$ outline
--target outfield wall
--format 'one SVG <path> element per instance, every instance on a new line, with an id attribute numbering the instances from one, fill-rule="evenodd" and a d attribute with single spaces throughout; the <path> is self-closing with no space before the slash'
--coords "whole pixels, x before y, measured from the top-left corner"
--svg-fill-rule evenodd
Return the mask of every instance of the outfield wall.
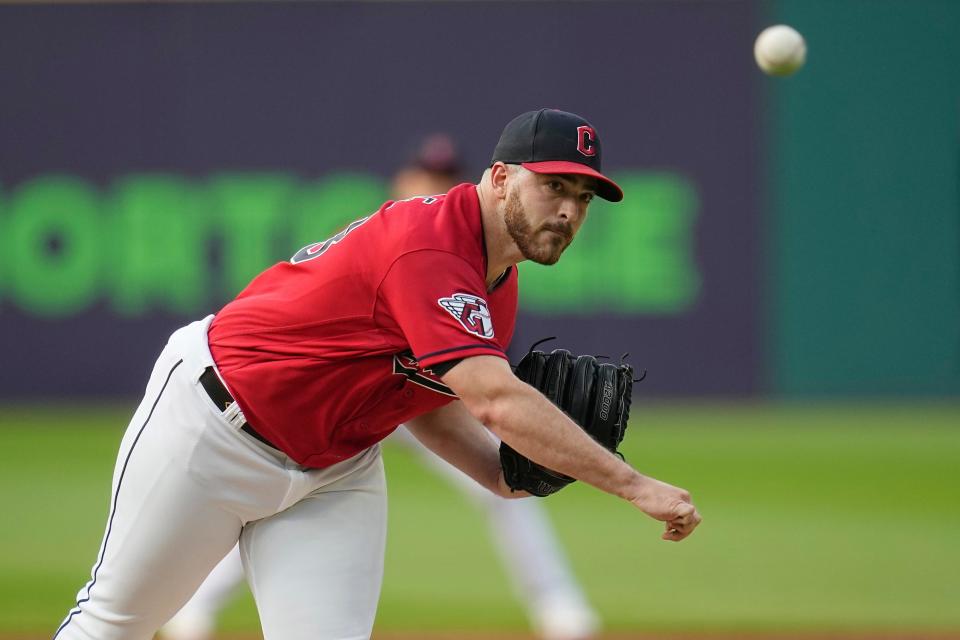
<path id="1" fill-rule="evenodd" d="M 551 105 L 588 115 L 606 141 L 606 169 L 623 180 L 631 196 L 615 211 L 600 205 L 563 266 L 550 273 L 523 268 L 524 314 L 514 343 L 521 349 L 543 335 L 559 335 L 566 347 L 616 356 L 628 350 L 636 364 L 651 369 L 650 391 L 750 394 L 759 388 L 756 192 L 757 127 L 754 73 L 741 46 L 753 30 L 753 6 L 741 4 L 374 3 L 46 6 L 5 7 L 0 25 L 0 81 L 9 100 L 0 101 L 2 188 L 2 328 L 5 357 L 20 366 L 0 368 L 0 393 L 6 396 L 136 394 L 168 331 L 185 321 L 214 311 L 255 272 L 372 210 L 384 196 L 384 182 L 421 135 L 441 129 L 461 139 L 475 178 L 484 167 L 503 125 L 520 111 Z M 691 54 L 695 44 L 711 48 L 709 60 Z"/>
<path id="2" fill-rule="evenodd" d="M 958 88 L 944 66 L 959 59 L 955 34 L 960 8 L 947 2 L 844 3 L 785 1 L 770 6 L 746 0 L 726 2 L 332 3 L 0 6 L 0 341 L 5 366 L 0 368 L 0 398 L 137 395 L 166 336 L 174 327 L 216 310 L 261 269 L 372 210 L 386 197 L 388 179 L 423 134 L 445 130 L 461 140 L 473 180 L 479 175 L 503 124 L 519 111 L 550 105 L 582 113 L 596 124 L 605 140 L 606 166 L 628 192 L 623 205 L 596 204 L 580 237 L 557 267 L 522 266 L 522 310 L 514 350 L 550 334 L 572 349 L 616 356 L 625 351 L 650 374 L 642 389 L 652 395 L 960 394 L 960 234 L 957 221 Z M 794 22 L 810 40 L 810 63 L 795 79 L 770 81 L 752 65 L 751 43 L 760 26 L 777 19 Z"/>
<path id="3" fill-rule="evenodd" d="M 769 356 L 772 386 L 788 395 L 957 395 L 960 391 L 960 37 L 960 3 L 944 0 L 866 2 L 814 0 L 780 0 L 773 18 L 794 24 L 809 37 L 809 66 L 788 82 L 776 83 L 772 114 L 771 210 L 777 213 L 768 244 L 771 297 Z"/>

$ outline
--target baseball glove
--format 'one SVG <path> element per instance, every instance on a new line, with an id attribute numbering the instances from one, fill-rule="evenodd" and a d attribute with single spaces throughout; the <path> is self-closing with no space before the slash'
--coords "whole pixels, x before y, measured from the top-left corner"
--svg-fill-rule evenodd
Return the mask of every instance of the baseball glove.
<path id="1" fill-rule="evenodd" d="M 574 356 L 567 350 L 557 349 L 548 354 L 534 350 L 538 341 L 515 367 L 515 375 L 540 391 L 601 445 L 619 456 L 617 448 L 623 438 L 629 415 L 634 372 L 630 365 L 599 362 L 596 357 L 588 355 Z M 572 483 L 575 479 L 537 464 L 501 442 L 499 453 L 506 483 L 513 491 L 523 490 L 540 497 L 549 495 Z"/>

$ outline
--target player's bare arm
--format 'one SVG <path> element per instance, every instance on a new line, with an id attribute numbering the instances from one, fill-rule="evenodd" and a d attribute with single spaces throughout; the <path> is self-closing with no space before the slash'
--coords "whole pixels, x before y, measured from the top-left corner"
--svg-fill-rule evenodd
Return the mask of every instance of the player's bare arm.
<path id="1" fill-rule="evenodd" d="M 667 523 L 663 539 L 678 541 L 689 536 L 701 520 L 686 491 L 641 474 L 595 442 L 539 392 L 516 377 L 505 360 L 492 356 L 477 356 L 464 359 L 443 376 L 443 380 L 460 398 L 467 411 L 505 442 L 522 454 L 542 465 L 590 484 L 601 490 L 628 500 L 650 517 Z"/>
<path id="2" fill-rule="evenodd" d="M 489 431 L 468 412 L 459 400 L 405 422 L 408 430 L 423 444 L 446 461 L 466 474 L 482 486 L 497 495 L 506 498 L 528 497 L 528 493 L 513 491 L 505 483 L 499 458 L 499 448 Z"/>

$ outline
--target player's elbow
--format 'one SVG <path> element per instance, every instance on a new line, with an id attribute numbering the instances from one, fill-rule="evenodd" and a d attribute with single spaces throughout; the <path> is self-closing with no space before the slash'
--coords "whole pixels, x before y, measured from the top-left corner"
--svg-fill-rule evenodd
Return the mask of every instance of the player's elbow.
<path id="1" fill-rule="evenodd" d="M 501 401 L 496 395 L 480 394 L 471 394 L 465 397 L 461 397 L 464 406 L 471 415 L 478 421 L 496 433 L 495 427 L 502 419 L 503 410 L 501 407 Z"/>
<path id="2" fill-rule="evenodd" d="M 443 377 L 443 381 L 457 394 L 467 411 L 476 419 L 498 435 L 502 425 L 507 424 L 518 393 L 522 392 L 525 385 L 515 377 L 505 360 L 490 356 L 477 356 L 463 360 L 453 368 Z"/>
<path id="3" fill-rule="evenodd" d="M 482 424 L 499 436 L 501 428 L 509 419 L 511 405 L 508 394 L 499 389 L 487 387 L 481 391 L 479 390 L 461 396 L 460 399 L 468 412 Z"/>
<path id="4" fill-rule="evenodd" d="M 492 389 L 486 394 L 477 396 L 469 400 L 464 400 L 464 405 L 474 418 L 483 424 L 495 435 L 502 440 L 516 422 L 517 412 L 517 403 L 515 399 L 515 394 L 508 389 Z"/>

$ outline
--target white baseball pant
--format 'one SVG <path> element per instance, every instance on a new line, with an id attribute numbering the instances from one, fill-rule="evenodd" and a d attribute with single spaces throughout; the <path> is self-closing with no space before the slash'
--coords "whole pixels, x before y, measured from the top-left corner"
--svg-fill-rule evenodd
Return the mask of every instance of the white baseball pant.
<path id="1" fill-rule="evenodd" d="M 205 339 L 212 316 L 176 331 L 157 361 L 143 399 L 122 440 L 113 479 L 109 513 L 104 537 L 89 581 L 78 593 L 78 601 L 54 635 L 56 640 L 147 640 L 186 602 L 208 573 L 239 540 L 246 576 L 255 597 L 265 640 L 361 639 L 370 637 L 382 578 L 386 528 L 386 491 L 379 447 L 373 447 L 350 459 L 321 470 L 304 469 L 280 452 L 246 434 L 219 411 L 198 382 L 203 371 L 214 364 Z"/>

